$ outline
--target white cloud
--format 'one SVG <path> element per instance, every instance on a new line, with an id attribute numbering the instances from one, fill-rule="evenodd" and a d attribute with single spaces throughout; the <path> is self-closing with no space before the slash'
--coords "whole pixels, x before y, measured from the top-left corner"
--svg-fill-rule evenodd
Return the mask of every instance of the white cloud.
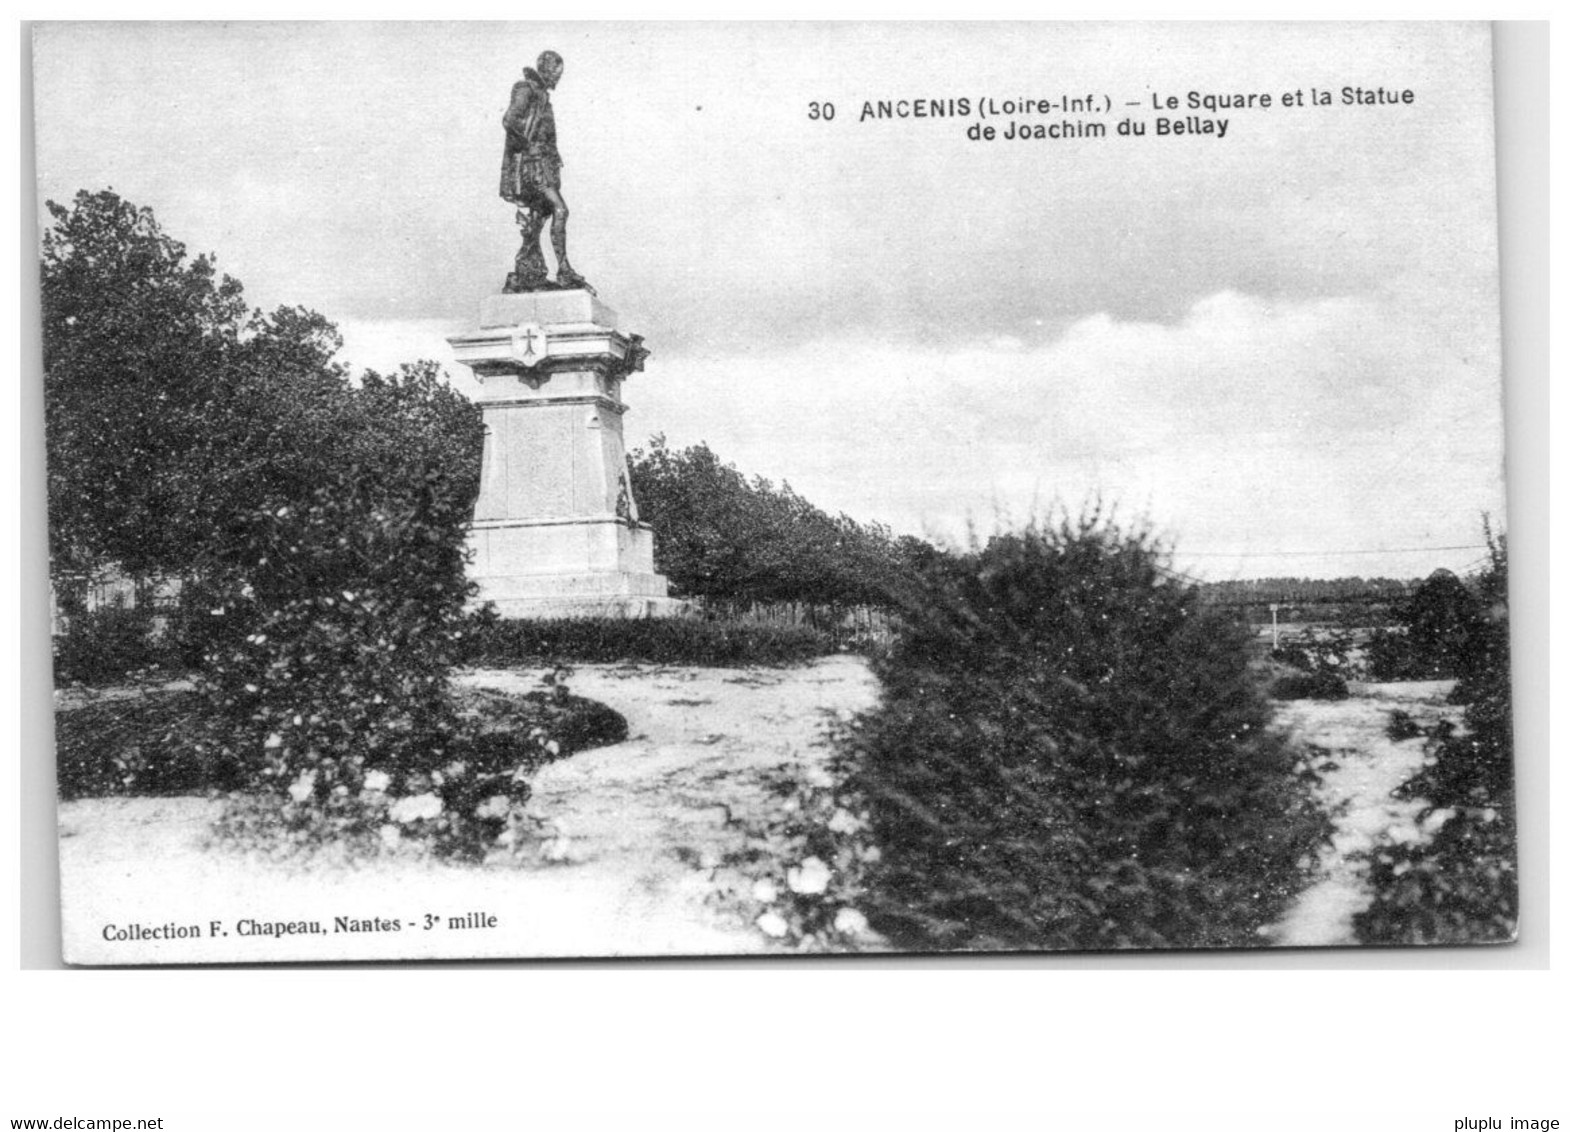
<path id="1" fill-rule="evenodd" d="M 1273 574 L 1422 574 L 1438 565 L 1461 566 L 1477 556 L 1471 551 L 1379 555 L 1340 553 L 1474 544 L 1481 513 L 1503 514 L 1498 350 L 1484 327 L 1458 329 L 1435 314 L 1431 293 L 1402 283 L 1368 294 L 1295 302 L 1272 301 L 1228 291 L 1204 297 L 1173 325 L 1118 320 L 1103 313 L 1080 319 L 1043 346 L 1003 338 L 953 350 L 866 339 L 819 340 L 786 352 L 659 354 L 624 386 L 630 446 L 663 432 L 678 447 L 703 442 L 748 473 L 786 481 L 821 506 L 931 537 L 961 538 L 972 521 L 984 532 L 1000 520 L 1019 522 L 1058 501 L 1072 506 L 1098 495 L 1174 538 L 1184 568 L 1213 577 Z M 467 328 L 461 320 L 345 321 L 343 361 L 384 371 L 425 356 L 439 359 L 465 393 L 476 389 L 468 370 L 452 362 L 445 336 Z"/>
<path id="2" fill-rule="evenodd" d="M 817 503 L 917 533 L 960 535 L 970 518 L 986 529 L 999 511 L 1020 519 L 1056 499 L 1072 504 L 1096 494 L 1149 517 L 1184 548 L 1210 555 L 1387 550 L 1477 542 L 1479 511 L 1501 512 L 1497 350 L 1458 355 L 1450 339 L 1426 337 L 1423 312 L 1392 292 L 1286 304 L 1225 291 L 1202 299 L 1175 325 L 1122 321 L 1101 314 L 1078 321 L 1050 344 L 1028 350 L 992 345 L 943 352 L 872 342 L 820 342 L 772 355 L 701 355 L 657 361 L 627 387 L 629 438 L 635 443 L 658 431 L 680 446 L 702 440 L 746 471 L 788 481 Z M 1418 573 L 1476 555 L 1433 555 L 1189 559 L 1211 576 L 1242 573 Z"/>
<path id="3" fill-rule="evenodd" d="M 348 365 L 354 373 L 367 368 L 386 373 L 396 370 L 400 364 L 429 359 L 440 361 L 456 387 L 471 396 L 478 387 L 469 370 L 453 361 L 452 352 L 446 336 L 473 329 L 461 321 L 436 319 L 428 320 L 390 320 L 374 321 L 343 319 L 336 322 L 344 341 L 337 360 Z"/>

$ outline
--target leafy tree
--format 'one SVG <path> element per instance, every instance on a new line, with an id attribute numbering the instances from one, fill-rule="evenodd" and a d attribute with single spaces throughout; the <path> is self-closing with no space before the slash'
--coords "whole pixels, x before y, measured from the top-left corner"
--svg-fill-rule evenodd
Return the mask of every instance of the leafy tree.
<path id="1" fill-rule="evenodd" d="M 202 710 L 172 726 L 167 740 L 231 771 L 253 794 L 230 807 L 221 829 L 245 841 L 260 829 L 299 844 L 335 840 L 373 851 L 407 836 L 445 852 L 479 856 L 510 828 L 527 793 L 517 759 L 554 753 L 543 731 L 529 741 L 538 749 L 486 759 L 457 712 L 447 681 L 465 623 L 464 540 L 478 479 L 482 431 L 478 410 L 446 385 L 435 363 L 408 365 L 389 375 L 367 371 L 357 383 L 334 359 L 342 340 L 326 318 L 301 308 L 248 312 L 240 285 L 163 233 L 151 213 L 105 192 L 78 194 L 72 208 L 49 204 L 55 224 L 44 239 L 45 354 L 55 566 L 60 571 L 112 562 L 132 574 L 180 575 L 193 615 L 175 634 L 199 668 L 196 696 Z"/>
<path id="2" fill-rule="evenodd" d="M 362 445 L 355 457 L 363 461 L 378 457 L 401 462 L 415 452 L 446 470 L 452 479 L 446 486 L 454 501 L 470 507 L 478 492 L 484 431 L 481 415 L 472 402 L 451 387 L 437 362 L 427 360 L 401 366 L 389 376 L 368 369 L 362 376 L 358 396 L 358 410 L 364 420 L 381 422 L 370 443 Z"/>
<path id="3" fill-rule="evenodd" d="M 246 515 L 281 498 L 303 500 L 347 462 L 384 471 L 427 456 L 452 462 L 451 490 L 474 496 L 481 430 L 477 409 L 445 385 L 434 362 L 404 367 L 391 377 L 367 372 L 357 388 L 334 357 L 342 343 L 335 326 L 316 312 L 287 306 L 266 315 L 246 308 L 240 283 L 218 272 L 210 256 L 187 257 L 185 246 L 164 233 L 149 209 L 136 207 L 110 191 L 83 193 L 68 208 L 49 201 L 54 226 L 43 235 L 42 269 L 51 552 L 57 576 L 113 563 L 132 576 L 200 576 L 244 552 Z"/>
<path id="4" fill-rule="evenodd" d="M 648 450 L 630 453 L 634 495 L 639 500 L 641 516 L 656 530 L 656 566 L 683 593 L 741 602 L 791 601 L 815 604 L 887 604 L 892 587 L 907 568 L 914 538 L 898 543 L 885 527 L 860 524 L 846 515 L 831 516 L 797 494 L 788 483 L 776 487 L 762 476 L 749 479 L 702 444 L 678 451 L 669 447 L 663 437 L 655 437 Z"/>
<path id="5" fill-rule="evenodd" d="M 297 570 L 289 554 L 306 553 L 311 543 L 284 540 L 285 553 L 258 554 L 258 517 L 320 513 L 343 518 L 346 536 L 380 539 L 389 561 L 403 561 L 386 547 L 448 522 L 458 545 L 478 484 L 482 429 L 478 409 L 448 386 L 435 362 L 404 365 L 391 375 L 367 371 L 357 383 L 335 359 L 342 340 L 330 321 L 302 307 L 282 307 L 269 314 L 246 309 L 241 285 L 164 233 L 151 212 L 106 192 L 78 194 L 70 208 L 49 202 L 54 225 L 44 234 L 42 260 L 52 566 L 58 588 L 69 602 L 72 579 L 111 565 L 137 579 L 178 577 L 182 608 L 165 641 L 140 653 L 191 668 L 233 650 L 262 611 L 233 597 L 243 587 L 259 593 L 273 570 Z M 138 623 L 144 636 L 152 622 L 140 609 L 113 623 L 74 617 L 71 658 L 105 652 L 97 638 L 115 629 L 114 656 L 131 656 L 122 639 Z M 407 501 L 440 494 L 421 506 L 434 518 L 387 525 L 372 518 L 360 481 Z M 309 571 L 296 578 L 303 602 L 332 580 Z M 323 511 L 323 485 L 333 485 L 345 500 L 337 510 Z"/>
<path id="6" fill-rule="evenodd" d="M 108 191 L 78 194 L 72 209 L 48 202 L 55 226 L 44 234 L 41 271 L 52 560 L 57 567 L 83 569 L 112 558 L 138 574 L 163 563 L 192 534 L 180 471 L 203 441 L 200 419 L 231 345 L 237 341 L 248 317 L 238 282 L 218 274 L 209 257 L 187 261 L 184 246 L 163 233 L 149 209 L 137 208 Z"/>
<path id="7" fill-rule="evenodd" d="M 42 279 L 51 538 L 56 567 L 82 570 L 111 561 L 133 576 L 188 573 L 232 528 L 232 516 L 274 494 L 315 482 L 354 409 L 343 369 L 330 360 L 342 343 L 332 325 L 315 313 L 286 307 L 268 316 L 247 310 L 239 282 L 219 273 L 208 255 L 188 260 L 184 245 L 164 234 L 150 210 L 136 207 L 109 191 L 81 192 L 70 209 L 48 202 L 55 224 L 43 237 Z"/>
<path id="8" fill-rule="evenodd" d="M 1396 611 L 1396 619 L 1402 631 L 1381 630 L 1375 633 L 1369 644 L 1370 668 L 1377 680 L 1399 680 L 1464 678 L 1481 664 L 1487 667 L 1491 638 L 1488 629 L 1489 608 L 1493 599 L 1476 593 L 1451 571 L 1440 569 L 1425 579 Z"/>
<path id="9" fill-rule="evenodd" d="M 1418 588 L 1398 616 L 1406 628 L 1417 666 L 1434 675 L 1455 676 L 1474 646 L 1474 640 L 1482 628 L 1479 604 L 1476 598 L 1452 571 L 1436 570 Z"/>

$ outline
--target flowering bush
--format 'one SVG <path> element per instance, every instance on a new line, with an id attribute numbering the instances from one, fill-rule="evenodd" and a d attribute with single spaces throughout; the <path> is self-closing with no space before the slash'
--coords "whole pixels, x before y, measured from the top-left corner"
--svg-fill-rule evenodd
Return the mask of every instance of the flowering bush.
<path id="1" fill-rule="evenodd" d="M 242 839 L 280 828 L 292 842 L 335 841 L 367 852 L 417 843 L 444 854 L 478 857 L 502 835 L 529 792 L 516 768 L 478 763 L 469 751 L 475 736 L 462 725 L 447 678 L 463 626 L 463 540 L 468 501 L 440 463 L 402 468 L 346 466 L 302 503 L 270 505 L 249 515 L 230 561 L 225 614 L 237 628 L 208 656 L 197 685 L 209 708 L 200 746 L 212 759 L 237 761 L 250 787 L 260 790 L 274 814 L 243 804 L 220 831 Z"/>
<path id="2" fill-rule="evenodd" d="M 766 936 L 805 951 L 850 951 L 880 948 L 884 943 L 858 906 L 865 897 L 864 876 L 867 867 L 878 860 L 881 853 L 872 842 L 865 811 L 852 790 L 840 780 L 841 772 L 813 766 L 803 774 L 784 773 L 775 780 L 774 791 L 778 800 L 760 826 L 749 830 L 757 861 L 765 866 L 741 896 L 755 927 Z"/>

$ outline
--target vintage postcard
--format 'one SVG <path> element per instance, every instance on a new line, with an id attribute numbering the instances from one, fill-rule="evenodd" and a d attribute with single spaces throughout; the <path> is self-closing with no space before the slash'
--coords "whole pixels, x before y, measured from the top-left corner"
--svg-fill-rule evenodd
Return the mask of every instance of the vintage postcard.
<path id="1" fill-rule="evenodd" d="M 62 915 L 66 961 L 89 965 L 827 953 L 1245 948 L 1511 942 L 1517 918 L 1491 47 L 1486 24 L 358 24 L 44 23 L 34 33 L 38 244 L 46 411 Z"/>

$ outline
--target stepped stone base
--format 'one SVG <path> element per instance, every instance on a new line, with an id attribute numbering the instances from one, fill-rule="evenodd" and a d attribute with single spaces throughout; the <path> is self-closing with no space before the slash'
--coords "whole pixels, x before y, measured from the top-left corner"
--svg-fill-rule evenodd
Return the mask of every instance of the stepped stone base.
<path id="1" fill-rule="evenodd" d="M 472 553 L 470 573 L 478 588 L 473 604 L 493 603 L 503 618 L 611 617 L 620 618 L 678 616 L 688 612 L 689 603 L 668 597 L 667 579 L 653 571 L 653 534 L 647 527 L 613 519 L 550 519 L 477 522 L 471 526 L 468 543 Z"/>
<path id="2" fill-rule="evenodd" d="M 484 587 L 499 577 L 618 574 L 654 576 L 652 530 L 643 524 L 632 525 L 613 516 L 483 520 L 472 522 L 467 541 L 471 554 L 470 577 Z M 664 578 L 659 578 L 658 597 L 666 594 Z"/>
<path id="3" fill-rule="evenodd" d="M 694 613 L 690 602 L 667 597 L 606 596 L 573 598 L 522 597 L 507 599 L 492 599 L 497 612 L 503 619 L 591 619 L 634 620 L 688 616 Z"/>

